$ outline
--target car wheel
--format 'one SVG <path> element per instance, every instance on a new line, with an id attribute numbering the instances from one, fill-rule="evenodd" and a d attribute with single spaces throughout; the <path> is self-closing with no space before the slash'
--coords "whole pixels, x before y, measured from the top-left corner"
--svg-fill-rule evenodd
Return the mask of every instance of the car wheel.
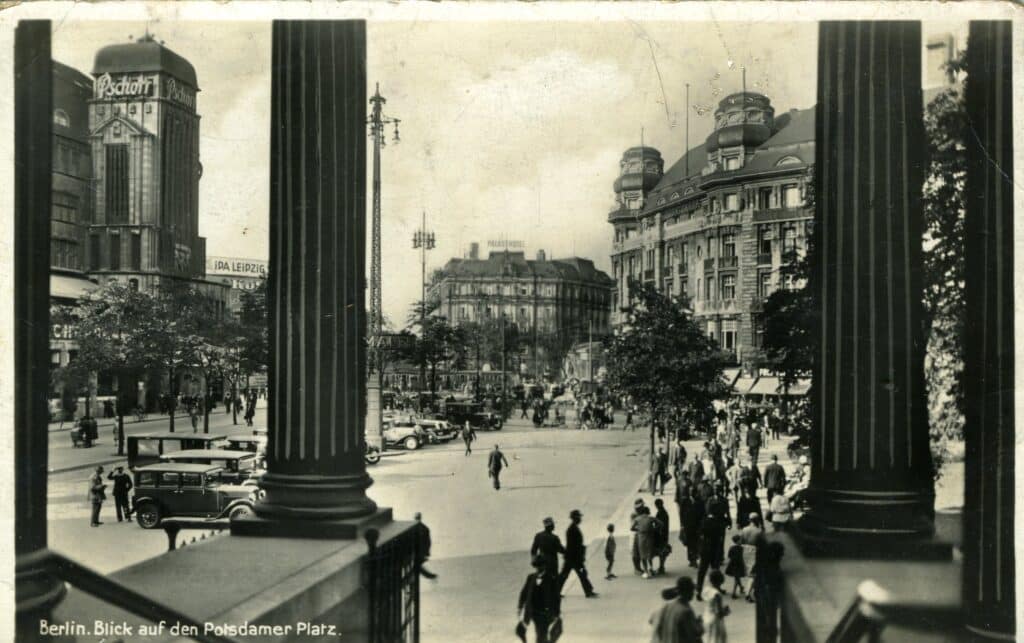
<path id="1" fill-rule="evenodd" d="M 381 456 L 380 451 L 374 450 L 366 453 L 364 459 L 367 464 L 376 464 L 381 460 Z"/>
<path id="2" fill-rule="evenodd" d="M 494 430 L 502 430 L 503 426 L 503 422 L 498 422 L 494 428 Z"/>
<path id="3" fill-rule="evenodd" d="M 419 448 L 420 444 L 418 439 L 414 436 L 410 436 L 404 440 L 404 444 L 405 448 L 409 450 L 415 450 Z"/>
<path id="4" fill-rule="evenodd" d="M 150 502 L 144 502 L 137 506 L 135 512 L 136 516 L 136 520 L 140 527 L 144 529 L 152 529 L 158 526 L 162 519 L 162 513 L 160 508 L 156 503 Z"/>
<path id="5" fill-rule="evenodd" d="M 249 505 L 245 504 L 241 504 L 232 509 L 229 514 L 229 519 L 233 520 L 254 515 L 253 508 Z"/>

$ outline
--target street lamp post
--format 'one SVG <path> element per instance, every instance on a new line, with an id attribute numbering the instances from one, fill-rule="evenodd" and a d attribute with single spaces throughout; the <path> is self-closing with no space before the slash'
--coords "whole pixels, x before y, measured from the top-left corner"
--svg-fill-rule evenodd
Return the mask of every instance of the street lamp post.
<path id="1" fill-rule="evenodd" d="M 383 362 L 381 351 L 383 321 L 381 288 L 381 193 L 380 160 L 381 147 L 386 146 L 385 126 L 394 125 L 393 142 L 400 142 L 398 126 L 401 120 L 384 116 L 383 107 L 386 100 L 379 92 L 379 83 L 375 93 L 369 100 L 372 105 L 372 113 L 367 119 L 369 135 L 373 140 L 372 229 L 372 242 L 369 325 L 367 336 L 369 349 L 368 360 L 366 432 L 370 445 L 383 448 L 381 395 Z"/>
<path id="2" fill-rule="evenodd" d="M 426 279 L 425 274 L 426 252 L 435 248 L 435 236 L 433 232 L 426 229 L 425 218 L 425 209 L 422 214 L 422 221 L 420 229 L 413 234 L 413 249 L 420 249 L 421 261 L 421 291 L 420 314 L 420 323 L 421 333 L 425 334 L 426 330 L 425 322 L 426 312 Z M 425 361 L 420 366 L 420 388 L 422 391 L 426 376 L 425 369 Z"/>

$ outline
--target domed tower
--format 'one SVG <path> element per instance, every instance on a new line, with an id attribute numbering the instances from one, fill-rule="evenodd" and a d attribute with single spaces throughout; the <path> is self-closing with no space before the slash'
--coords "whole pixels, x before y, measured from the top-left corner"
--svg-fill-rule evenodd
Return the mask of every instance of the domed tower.
<path id="1" fill-rule="evenodd" d="M 609 215 L 609 220 L 614 223 L 617 217 L 633 217 L 643 208 L 648 194 L 658 183 L 662 177 L 664 169 L 664 162 L 660 152 L 653 147 L 640 146 L 630 148 L 624 152 L 620 162 L 620 174 L 613 184 L 617 208 Z"/>
<path id="2" fill-rule="evenodd" d="M 721 100 L 715 112 L 715 128 L 706 141 L 706 149 L 708 157 L 708 167 L 704 169 L 705 174 L 721 170 L 731 171 L 741 169 L 757 148 L 766 141 L 772 134 L 774 122 L 774 109 L 765 95 L 754 92 L 738 92 L 727 96 Z"/>

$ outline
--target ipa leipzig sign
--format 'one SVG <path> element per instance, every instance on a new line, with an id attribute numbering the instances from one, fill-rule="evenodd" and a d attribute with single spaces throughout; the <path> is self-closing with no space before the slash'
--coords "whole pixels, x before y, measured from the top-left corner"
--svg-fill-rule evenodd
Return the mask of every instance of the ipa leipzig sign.
<path id="1" fill-rule="evenodd" d="M 207 260 L 206 271 L 208 275 L 227 275 L 258 278 L 266 274 L 269 262 L 265 260 L 211 256 Z"/>

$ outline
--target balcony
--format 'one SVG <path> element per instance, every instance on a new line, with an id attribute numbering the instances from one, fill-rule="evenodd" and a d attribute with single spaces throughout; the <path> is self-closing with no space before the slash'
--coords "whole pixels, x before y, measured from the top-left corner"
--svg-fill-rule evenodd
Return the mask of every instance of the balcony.
<path id="1" fill-rule="evenodd" d="M 738 256 L 735 255 L 731 256 L 719 257 L 718 264 L 720 269 L 731 268 L 736 268 L 738 265 Z"/>
<path id="2" fill-rule="evenodd" d="M 704 271 L 709 272 L 713 271 L 715 266 L 715 258 L 708 258 L 704 260 Z"/>
<path id="3" fill-rule="evenodd" d="M 761 253 L 757 255 L 757 265 L 771 265 L 772 261 L 772 253 Z"/>

